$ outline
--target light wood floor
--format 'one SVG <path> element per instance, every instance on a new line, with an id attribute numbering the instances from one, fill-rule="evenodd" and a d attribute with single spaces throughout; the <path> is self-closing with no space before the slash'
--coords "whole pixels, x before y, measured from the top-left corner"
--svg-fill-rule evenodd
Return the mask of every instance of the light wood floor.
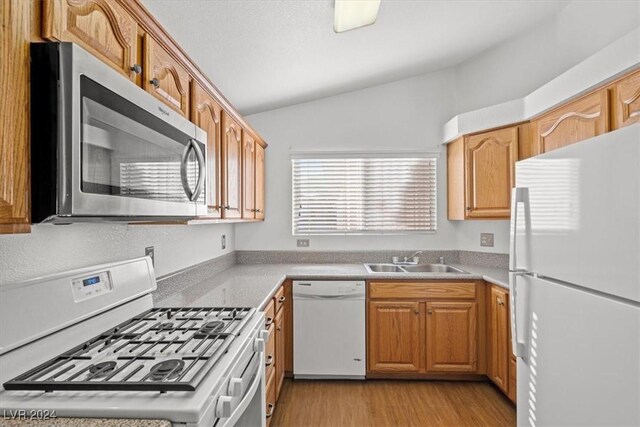
<path id="1" fill-rule="evenodd" d="M 270 427 L 368 426 L 516 426 L 516 412 L 513 404 L 489 383 L 429 381 L 403 381 L 381 380 L 353 381 L 295 381 L 286 379 Z"/>

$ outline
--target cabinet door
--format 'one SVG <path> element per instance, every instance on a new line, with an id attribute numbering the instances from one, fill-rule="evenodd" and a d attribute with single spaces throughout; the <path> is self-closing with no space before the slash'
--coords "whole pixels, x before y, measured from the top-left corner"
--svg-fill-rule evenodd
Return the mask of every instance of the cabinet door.
<path id="1" fill-rule="evenodd" d="M 192 119 L 195 124 L 207 132 L 207 156 L 206 197 L 208 208 L 207 217 L 222 218 L 221 177 L 221 145 L 222 123 L 222 110 L 220 106 L 209 93 L 198 84 L 194 82 L 193 87 Z"/>
<path id="2" fill-rule="evenodd" d="M 600 90 L 561 107 L 536 119 L 533 123 L 533 143 L 538 145 L 538 153 L 545 153 L 601 134 L 609 131 L 609 106 L 607 90 Z"/>
<path id="3" fill-rule="evenodd" d="M 266 421 L 266 426 L 269 427 L 272 419 L 276 404 L 277 398 L 276 394 L 276 390 L 275 371 L 272 371 L 270 375 L 266 377 L 266 415 L 265 413 Z"/>
<path id="4" fill-rule="evenodd" d="M 275 370 L 276 378 L 276 400 L 277 400 L 283 383 L 285 370 L 285 334 L 286 322 L 285 311 L 281 310 L 276 316 L 275 322 L 276 346 Z"/>
<path id="5" fill-rule="evenodd" d="M 242 158 L 241 154 L 242 150 L 241 127 L 223 111 L 222 148 L 222 176 L 223 218 L 241 218 L 241 212 L 242 189 L 241 184 Z"/>
<path id="6" fill-rule="evenodd" d="M 265 150 L 263 146 L 259 144 L 256 144 L 255 167 L 255 218 L 259 220 L 264 220 L 265 216 Z"/>
<path id="7" fill-rule="evenodd" d="M 117 2 L 106 0 L 46 0 L 43 4 L 43 36 L 48 39 L 76 43 L 130 79 L 134 81 L 136 75 L 133 70 L 137 55 L 137 22 Z"/>
<path id="8" fill-rule="evenodd" d="M 428 302 L 427 307 L 427 342 L 426 346 L 427 360 L 427 372 L 476 372 L 477 368 L 477 302 Z"/>
<path id="9" fill-rule="evenodd" d="M 255 148 L 256 144 L 254 139 L 248 132 L 244 131 L 242 133 L 242 214 L 242 218 L 247 219 L 254 219 L 255 215 L 255 169 L 256 153 Z"/>
<path id="10" fill-rule="evenodd" d="M 369 301 L 368 314 L 368 364 L 370 372 L 392 372 L 396 373 L 409 372 L 424 372 L 423 358 L 425 337 L 424 328 L 424 312 L 419 302 L 375 301 Z"/>
<path id="11" fill-rule="evenodd" d="M 614 84 L 612 88 L 612 127 L 614 130 L 636 123 L 640 120 L 640 69 Z"/>
<path id="12" fill-rule="evenodd" d="M 509 314 L 508 301 L 509 297 L 507 291 L 497 286 L 491 286 L 490 291 L 490 295 L 488 331 L 488 340 L 489 354 L 488 375 L 497 386 L 507 393 L 508 389 L 508 377 L 509 361 L 511 354 L 511 349 L 509 345 Z"/>
<path id="13" fill-rule="evenodd" d="M 518 159 L 518 127 L 512 127 L 470 136 L 465 141 L 465 162 L 466 202 L 467 218 L 510 218 L 510 202 L 511 190 L 515 183 L 515 164 Z"/>
<path id="14" fill-rule="evenodd" d="M 144 42 L 145 50 L 144 61 L 145 59 L 143 86 L 145 90 L 184 116 L 189 118 L 190 95 L 189 86 L 191 78 L 186 69 L 149 35 L 145 34 Z"/>
<path id="15" fill-rule="evenodd" d="M 3 103 L 0 115 L 2 138 L 0 142 L 0 233 L 25 233 L 30 231 L 30 171 L 30 100 L 29 65 L 30 61 L 29 46 L 32 12 L 39 5 L 32 2 L 6 0 L 1 3 L 0 14 L 2 25 L 0 29 L 2 48 L 0 56 L 0 91 L 3 95 Z"/>
<path id="16" fill-rule="evenodd" d="M 509 384 L 508 389 L 508 397 L 512 402 L 516 403 L 517 399 L 517 384 L 516 380 L 517 374 L 516 375 L 517 367 L 517 362 L 515 357 L 509 357 L 508 381 Z"/>
<path id="17" fill-rule="evenodd" d="M 283 285 L 284 288 L 285 304 L 283 308 L 284 312 L 285 326 L 285 363 L 284 365 L 285 373 L 289 376 L 293 374 L 293 311 L 292 288 L 292 281 L 288 280 Z"/>

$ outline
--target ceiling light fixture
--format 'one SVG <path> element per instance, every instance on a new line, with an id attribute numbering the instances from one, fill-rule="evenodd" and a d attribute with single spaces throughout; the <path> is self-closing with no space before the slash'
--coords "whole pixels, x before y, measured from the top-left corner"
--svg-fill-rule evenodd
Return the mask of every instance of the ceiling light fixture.
<path id="1" fill-rule="evenodd" d="M 334 31 L 338 33 L 354 29 L 373 24 L 376 20 L 381 0 L 335 0 Z"/>

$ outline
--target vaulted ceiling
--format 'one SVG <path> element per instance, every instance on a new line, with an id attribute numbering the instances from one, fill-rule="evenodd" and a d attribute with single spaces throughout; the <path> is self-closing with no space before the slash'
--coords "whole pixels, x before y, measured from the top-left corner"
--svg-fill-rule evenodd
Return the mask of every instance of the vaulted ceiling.
<path id="1" fill-rule="evenodd" d="M 550 18 L 560 11 L 568 2 L 555 0 L 543 1 L 472 1 L 382 0 L 377 21 L 373 26 L 338 34 L 333 32 L 333 0 L 143 0 L 144 4 L 237 108 L 245 114 L 263 111 L 400 79 L 456 65 Z"/>

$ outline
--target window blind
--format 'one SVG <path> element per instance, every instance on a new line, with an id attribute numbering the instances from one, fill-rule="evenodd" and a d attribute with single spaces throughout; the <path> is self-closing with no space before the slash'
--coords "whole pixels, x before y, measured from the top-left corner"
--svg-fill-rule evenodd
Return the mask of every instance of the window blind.
<path id="1" fill-rule="evenodd" d="M 351 158 L 292 158 L 293 202 L 293 235 L 344 234 L 379 234 L 416 231 L 436 231 L 436 159 L 432 157 L 357 157 Z"/>

